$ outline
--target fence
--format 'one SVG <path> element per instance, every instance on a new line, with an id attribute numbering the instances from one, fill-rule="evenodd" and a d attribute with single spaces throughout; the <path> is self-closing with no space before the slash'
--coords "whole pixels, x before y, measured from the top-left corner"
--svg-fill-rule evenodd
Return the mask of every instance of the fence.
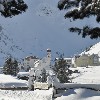
<path id="1" fill-rule="evenodd" d="M 13 87 L 5 88 L 4 87 L 2 88 L 0 87 L 1 90 L 28 90 L 28 87 L 15 87 L 11 88 Z"/>

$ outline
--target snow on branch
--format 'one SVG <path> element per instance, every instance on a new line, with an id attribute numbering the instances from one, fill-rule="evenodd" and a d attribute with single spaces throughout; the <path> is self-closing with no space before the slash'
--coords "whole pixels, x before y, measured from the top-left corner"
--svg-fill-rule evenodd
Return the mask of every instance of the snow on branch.
<path id="1" fill-rule="evenodd" d="M 27 4 L 25 4 L 23 0 L 0 0 L 0 11 L 2 16 L 7 17 L 11 17 L 19 14 L 26 11 L 27 7 L 28 8 Z"/>

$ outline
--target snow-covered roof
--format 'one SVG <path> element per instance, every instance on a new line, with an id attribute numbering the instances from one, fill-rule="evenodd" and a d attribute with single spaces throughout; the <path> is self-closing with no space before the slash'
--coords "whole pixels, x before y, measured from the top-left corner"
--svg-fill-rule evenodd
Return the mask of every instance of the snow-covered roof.
<path id="1" fill-rule="evenodd" d="M 72 60 L 72 58 L 64 58 L 64 60 Z"/>
<path id="2" fill-rule="evenodd" d="M 64 60 L 72 60 L 72 58 L 64 58 Z M 56 58 L 56 60 L 59 60 L 59 58 Z"/>
<path id="3" fill-rule="evenodd" d="M 24 59 L 26 60 L 33 59 L 40 59 L 38 57 L 34 56 L 28 56 Z"/>

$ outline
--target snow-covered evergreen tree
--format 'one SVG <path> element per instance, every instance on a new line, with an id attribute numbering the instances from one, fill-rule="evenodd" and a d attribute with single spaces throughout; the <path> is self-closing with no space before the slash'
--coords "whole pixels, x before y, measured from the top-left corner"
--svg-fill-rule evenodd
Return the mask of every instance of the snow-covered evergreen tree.
<path id="1" fill-rule="evenodd" d="M 95 16 L 97 22 L 99 23 L 100 21 L 100 0 L 60 0 L 58 3 L 58 8 L 61 9 L 59 10 L 66 9 L 66 13 L 64 17 L 66 18 L 70 18 L 74 20 L 73 21 L 77 20 L 78 19 L 83 20 L 85 18 L 90 18 L 91 16 Z M 96 26 L 98 27 L 94 26 L 96 27 L 90 27 L 89 25 L 85 25 L 85 26 L 82 27 L 84 28 L 72 27 L 69 29 L 71 32 L 77 32 L 79 35 L 82 34 L 82 37 L 85 38 L 86 36 L 90 36 L 91 39 L 99 38 L 100 36 L 100 27 Z"/>
<path id="2" fill-rule="evenodd" d="M 11 76 L 12 72 L 11 73 L 12 65 L 12 59 L 10 58 L 8 58 L 5 62 L 3 69 L 3 73 L 6 74 L 10 74 Z"/>
<path id="3" fill-rule="evenodd" d="M 12 61 L 14 60 L 10 57 L 11 58 L 8 58 L 5 62 L 3 69 L 3 73 L 8 75 L 12 75 L 16 76 L 19 70 L 18 66 L 18 62 L 16 60 Z"/>
<path id="4" fill-rule="evenodd" d="M 66 59 L 65 61 L 62 55 L 55 61 L 55 64 L 53 69 L 55 72 L 57 76 L 57 77 L 61 83 L 65 83 L 70 82 L 71 79 L 69 77 L 72 73 L 72 71 L 70 70 L 68 65 L 67 64 Z"/>
<path id="5" fill-rule="evenodd" d="M 12 66 L 12 75 L 16 76 L 19 71 L 18 64 L 17 60 L 14 60 Z"/>
<path id="6" fill-rule="evenodd" d="M 20 13 L 25 12 L 28 7 L 27 4 L 25 4 L 23 0 L 0 0 L 0 9 L 1 15 L 3 15 L 5 17 L 10 17 L 20 14 Z"/>
<path id="7" fill-rule="evenodd" d="M 28 86 L 28 90 L 34 90 L 34 85 L 33 85 L 36 77 L 34 76 L 34 72 L 35 72 L 34 68 L 31 68 L 29 71 L 30 74 L 29 75 Z"/>
<path id="8" fill-rule="evenodd" d="M 46 82 L 47 80 L 46 70 L 43 68 L 41 76 L 41 82 Z"/>

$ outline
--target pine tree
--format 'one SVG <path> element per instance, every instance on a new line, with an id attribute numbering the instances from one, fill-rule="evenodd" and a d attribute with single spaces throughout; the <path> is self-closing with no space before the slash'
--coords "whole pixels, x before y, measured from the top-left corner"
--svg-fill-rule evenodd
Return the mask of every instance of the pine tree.
<path id="1" fill-rule="evenodd" d="M 15 60 L 13 61 L 12 70 L 12 75 L 16 76 L 19 71 L 18 64 L 17 60 Z"/>
<path id="2" fill-rule="evenodd" d="M 54 70 L 56 74 L 58 79 L 59 79 L 61 83 L 65 83 L 70 82 L 70 78 L 69 77 L 72 73 L 72 71 L 70 70 L 68 65 L 67 64 L 66 59 L 65 61 L 62 55 L 55 61 L 55 64 L 53 70 Z"/>
<path id="3" fill-rule="evenodd" d="M 46 70 L 43 68 L 41 76 L 41 82 L 46 82 L 47 80 Z"/>
<path id="4" fill-rule="evenodd" d="M 3 15 L 5 17 L 10 17 L 23 13 L 21 12 L 25 12 L 28 7 L 27 4 L 25 4 L 23 0 L 4 0 L 0 1 L 0 9 L 1 15 Z"/>
<path id="5" fill-rule="evenodd" d="M 8 58 L 5 62 L 3 69 L 3 73 L 6 74 L 10 74 L 11 76 L 12 72 L 11 70 L 12 66 L 12 59 L 10 58 Z"/>
<path id="6" fill-rule="evenodd" d="M 95 16 L 95 20 L 96 20 L 98 24 L 100 21 L 100 0 L 60 0 L 58 3 L 58 7 L 60 10 L 65 9 L 66 9 L 67 12 L 64 17 L 66 18 L 70 18 L 74 20 L 73 21 L 77 20 L 78 19 L 83 20 L 85 18 L 90 18 L 91 16 Z M 72 27 L 68 30 L 72 32 L 77 32 L 79 36 L 81 34 L 84 39 L 86 36 L 90 36 L 91 39 L 95 39 L 100 37 L 100 27 L 96 26 L 98 27 L 94 26 L 96 27 L 90 27 L 89 25 L 85 25 L 85 26 L 82 27 L 84 28 Z"/>
<path id="7" fill-rule="evenodd" d="M 18 66 L 18 62 L 15 60 L 13 61 L 11 57 L 9 58 L 5 61 L 5 63 L 3 69 L 3 73 L 7 75 L 12 75 L 16 76 L 19 70 Z"/>

